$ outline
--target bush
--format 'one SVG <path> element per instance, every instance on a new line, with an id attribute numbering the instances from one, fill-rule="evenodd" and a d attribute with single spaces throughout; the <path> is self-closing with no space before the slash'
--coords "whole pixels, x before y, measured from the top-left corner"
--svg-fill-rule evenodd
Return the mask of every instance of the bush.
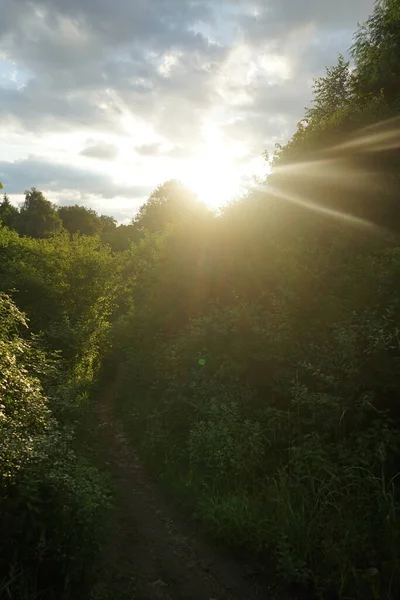
<path id="1" fill-rule="evenodd" d="M 399 307 L 395 279 L 398 268 L 398 249 L 377 250 L 375 255 L 355 256 L 344 269 L 324 273 L 341 293 L 339 307 L 332 309 L 332 295 L 318 296 L 318 310 L 303 323 L 303 309 L 287 292 L 294 284 L 289 280 L 277 293 L 265 295 L 254 301 L 239 301 L 235 306 L 214 309 L 205 316 L 190 321 L 180 333 L 152 349 L 151 371 L 140 360 L 140 347 L 128 344 L 127 356 L 120 377 L 120 399 L 142 453 L 170 485 L 208 525 L 212 533 L 231 544 L 258 552 L 273 562 L 284 581 L 311 585 L 320 597 L 382 598 L 395 597 L 400 585 L 400 533 L 397 464 L 400 436 L 396 397 L 400 372 L 398 333 Z M 142 387 L 132 385 L 136 381 L 148 382 Z M 356 297 L 350 295 L 349 288 L 356 291 Z"/>
<path id="2" fill-rule="evenodd" d="M 25 317 L 7 295 L 0 294 L 0 526 L 2 532 L 0 550 L 0 581 L 5 594 L 13 598 L 20 594 L 42 594 L 48 598 L 76 597 L 79 589 L 84 594 L 84 581 L 99 541 L 101 516 L 107 504 L 103 483 L 96 471 L 77 458 L 71 448 L 71 440 L 66 430 L 62 429 L 52 415 L 48 398 L 44 394 L 40 377 L 49 376 L 55 369 L 55 362 L 46 357 L 28 331 Z"/>

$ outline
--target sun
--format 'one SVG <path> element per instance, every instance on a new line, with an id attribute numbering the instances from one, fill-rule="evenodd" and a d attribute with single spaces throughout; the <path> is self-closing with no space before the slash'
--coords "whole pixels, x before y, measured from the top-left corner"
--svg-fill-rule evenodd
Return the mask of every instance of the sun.
<path id="1" fill-rule="evenodd" d="M 240 178 L 235 170 L 234 165 L 226 164 L 226 161 L 216 160 L 211 160 L 208 158 L 202 158 L 194 159 L 186 169 L 183 178 L 184 183 L 198 195 L 199 199 L 212 209 L 218 208 L 226 203 L 238 193 L 240 188 Z"/>
<path id="2" fill-rule="evenodd" d="M 239 193 L 241 181 L 243 174 L 238 167 L 238 160 L 246 151 L 245 147 L 238 144 L 224 142 L 222 136 L 217 128 L 208 128 L 204 136 L 205 141 L 200 152 L 195 156 L 185 162 L 181 180 L 198 195 L 200 199 L 211 209 L 215 209 L 225 204 Z"/>

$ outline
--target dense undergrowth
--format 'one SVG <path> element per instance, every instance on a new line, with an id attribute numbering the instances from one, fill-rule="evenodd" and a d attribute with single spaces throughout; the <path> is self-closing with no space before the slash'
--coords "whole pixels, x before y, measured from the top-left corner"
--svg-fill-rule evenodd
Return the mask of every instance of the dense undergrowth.
<path id="1" fill-rule="evenodd" d="M 3 293 L 0 298 L 1 492 L 0 596 L 6 598 L 66 598 L 87 597 L 91 562 L 97 554 L 102 532 L 102 520 L 109 501 L 107 490 L 102 479 L 75 443 L 75 426 L 83 417 L 98 368 L 99 352 L 107 331 L 107 314 L 111 311 L 113 278 L 110 272 L 111 254 L 94 240 L 83 238 L 70 241 L 66 236 L 44 240 L 21 238 L 14 232 L 0 227 L 0 276 L 2 289 L 12 294 L 14 299 Z M 29 315 L 29 322 L 14 302 Z"/>
<path id="2" fill-rule="evenodd" d="M 358 31 L 353 49 L 354 70 L 342 57 L 315 86 L 315 100 L 289 144 L 275 153 L 272 174 L 266 182 L 223 210 L 212 222 L 198 215 L 195 223 L 184 222 L 179 213 L 166 226 L 150 201 L 146 213 L 158 217 L 159 230 L 152 224 L 143 240 L 130 250 L 135 270 L 128 295 L 134 299 L 130 311 L 115 321 L 112 332 L 114 361 L 120 365 L 118 403 L 136 446 L 156 473 L 205 522 L 212 533 L 231 545 L 255 552 L 287 582 L 303 583 L 320 598 L 396 598 L 400 592 L 399 447 L 400 304 L 399 201 L 399 148 L 388 139 L 398 136 L 400 50 L 399 2 L 379 2 L 371 19 Z"/>
<path id="3" fill-rule="evenodd" d="M 116 383 L 116 401 L 136 448 L 153 472 L 225 543 L 255 554 L 286 583 L 298 583 L 320 598 L 383 600 L 400 596 L 399 449 L 400 331 L 399 157 L 398 136 L 400 58 L 399 0 L 379 1 L 372 16 L 356 35 L 351 66 L 342 59 L 315 84 L 315 99 L 290 142 L 275 153 L 272 175 L 214 216 L 176 181 L 159 186 L 127 229 L 80 207 L 56 211 L 35 188 L 27 192 L 25 206 L 17 212 L 6 199 L 0 207 L 0 302 L 1 496 L 0 595 L 12 598 L 76 598 L 84 580 L 90 581 L 90 565 L 100 543 L 102 515 L 108 503 L 105 484 L 82 451 L 86 408 L 100 374 Z"/>
<path id="4" fill-rule="evenodd" d="M 322 597 L 396 597 L 399 587 L 399 559 L 400 529 L 397 487 L 399 438 L 398 417 L 395 404 L 399 374 L 399 309 L 398 288 L 400 260 L 399 248 L 393 247 L 360 258 L 341 270 L 337 281 L 329 275 L 330 287 L 341 287 L 340 296 L 314 298 L 319 310 L 310 315 L 307 305 L 301 311 L 296 298 L 290 298 L 292 280 L 254 301 L 243 300 L 229 307 L 218 307 L 188 323 L 178 334 L 154 346 L 150 371 L 128 342 L 127 357 L 120 375 L 120 403 L 125 419 L 129 422 L 135 445 L 140 447 L 149 464 L 163 475 L 164 480 L 207 524 L 211 532 L 230 544 L 257 551 L 274 564 L 285 581 L 311 583 Z M 143 324 L 143 314 L 132 315 L 131 332 Z M 282 277 L 288 276 L 289 264 Z"/>

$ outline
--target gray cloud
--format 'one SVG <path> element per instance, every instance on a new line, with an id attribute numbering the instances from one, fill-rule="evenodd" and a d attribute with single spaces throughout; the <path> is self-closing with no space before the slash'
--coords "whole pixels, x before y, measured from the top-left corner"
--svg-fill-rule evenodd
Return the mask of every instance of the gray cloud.
<path id="1" fill-rule="evenodd" d="M 119 103 L 134 114 L 153 119 L 163 135 L 171 136 L 174 130 L 178 139 L 197 134 L 196 124 L 204 110 L 214 104 L 214 77 L 225 60 L 227 53 L 237 42 L 237 36 L 240 31 L 251 46 L 263 41 L 284 52 L 283 40 L 300 26 L 313 22 L 323 30 L 354 29 L 357 20 L 367 14 L 373 0 L 339 0 L 335 3 L 325 0 L 306 0 L 300 3 L 289 0 L 271 0 L 258 3 L 259 14 L 257 18 L 247 14 L 254 1 L 168 0 L 117 0 L 111 4 L 106 0 L 39 0 L 33 3 L 28 0 L 14 0 L 11 8 L 8 0 L 1 0 L 3 16 L 1 42 L 6 54 L 20 66 L 32 73 L 32 79 L 25 89 L 1 94 L 1 118 L 13 116 L 31 130 L 86 124 L 108 129 L 117 126 Z M 183 53 L 169 78 L 158 71 L 163 55 L 168 52 Z M 202 28 L 225 40 L 223 44 L 210 44 Z M 311 57 L 319 56 L 324 50 L 326 40 L 322 40 Z M 220 24 L 217 17 L 221 11 L 229 15 L 226 23 Z M 231 26 L 233 32 L 226 43 L 223 27 Z"/>
<path id="2" fill-rule="evenodd" d="M 41 86 L 38 80 L 33 79 L 22 89 L 0 88 L 0 124 L 11 124 L 18 128 L 34 132 L 43 131 L 66 131 L 84 128 L 99 129 L 109 132 L 118 131 L 120 128 L 118 124 L 119 109 L 109 101 L 105 93 L 90 96 L 76 89 L 72 96 L 63 96 L 52 90 Z M 99 105 L 102 99 L 105 105 L 102 109 Z"/>
<path id="3" fill-rule="evenodd" d="M 192 25 L 206 18 L 209 12 L 206 2 L 152 0 L 144 3 L 139 0 L 118 0 L 114 5 L 102 0 L 79 2 L 38 1 L 34 4 L 27 0 L 17 0 L 10 11 L 4 0 L 0 4 L 7 16 L 0 32 L 1 45 L 6 55 L 18 65 L 33 74 L 25 88 L 18 90 L 1 90 L 1 122 L 15 121 L 32 131 L 55 129 L 86 125 L 108 130 L 113 127 L 117 129 L 118 111 L 123 110 L 146 118 L 157 112 L 161 125 L 171 106 L 171 98 L 179 96 L 194 105 L 203 103 L 207 76 L 200 66 L 205 61 L 211 62 L 220 51 L 200 34 L 189 29 Z M 158 71 L 164 54 L 169 51 L 182 52 L 184 65 L 177 74 L 174 85 Z"/>
<path id="4" fill-rule="evenodd" d="M 115 145 L 104 142 L 100 142 L 96 143 L 91 143 L 84 149 L 79 154 L 83 156 L 97 158 L 105 160 L 111 160 L 117 158 L 118 154 L 119 154 L 118 149 Z"/>
<path id="5" fill-rule="evenodd" d="M 135 150 L 139 155 L 146 156 L 152 156 L 160 153 L 161 151 L 162 145 L 158 143 L 152 143 L 150 144 L 144 144 L 136 147 Z"/>
<path id="6" fill-rule="evenodd" d="M 268 0 L 257 3 L 257 14 L 244 17 L 241 24 L 247 40 L 253 43 L 268 38 L 280 43 L 295 29 L 299 28 L 311 23 L 315 25 L 320 31 L 344 30 L 350 33 L 349 44 L 351 40 L 351 34 L 355 29 L 359 20 L 363 21 L 372 11 L 374 0 L 337 0 L 333 2 L 329 0 L 304 0 L 298 3 L 291 0 Z"/>
<path id="7" fill-rule="evenodd" d="M 33 157 L 12 162 L 0 161 L 0 176 L 5 192 L 12 194 L 21 194 L 27 189 L 33 186 L 45 191 L 57 191 L 78 190 L 83 197 L 87 194 L 93 194 L 106 198 L 114 198 L 118 196 L 131 197 L 133 198 L 147 196 L 152 189 L 147 186 L 123 185 L 114 184 L 111 178 L 99 173 L 65 165 L 60 165 Z"/>
<path id="8" fill-rule="evenodd" d="M 165 145 L 158 143 L 152 143 L 150 144 L 144 144 L 136 147 L 135 149 L 136 153 L 140 155 L 149 157 L 158 155 L 159 156 L 166 156 L 172 158 L 185 158 L 189 157 L 194 154 L 194 149 L 187 146 L 176 145 L 170 149 L 165 149 Z"/>

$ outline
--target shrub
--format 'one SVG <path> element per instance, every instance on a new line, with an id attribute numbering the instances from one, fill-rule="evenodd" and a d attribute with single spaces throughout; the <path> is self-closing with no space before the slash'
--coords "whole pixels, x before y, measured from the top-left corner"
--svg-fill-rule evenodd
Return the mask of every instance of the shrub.
<path id="1" fill-rule="evenodd" d="M 62 429 L 52 415 L 39 377 L 48 376 L 55 368 L 54 361 L 45 356 L 27 330 L 26 319 L 7 295 L 0 294 L 0 528 L 2 532 L 0 550 L 0 578 L 5 594 L 13 598 L 22 593 L 58 598 L 77 595 L 79 589 L 84 593 L 83 583 L 92 557 L 98 546 L 101 518 L 107 502 L 103 484 L 96 471 L 77 458 L 71 448 L 71 440 L 66 430 Z"/>

